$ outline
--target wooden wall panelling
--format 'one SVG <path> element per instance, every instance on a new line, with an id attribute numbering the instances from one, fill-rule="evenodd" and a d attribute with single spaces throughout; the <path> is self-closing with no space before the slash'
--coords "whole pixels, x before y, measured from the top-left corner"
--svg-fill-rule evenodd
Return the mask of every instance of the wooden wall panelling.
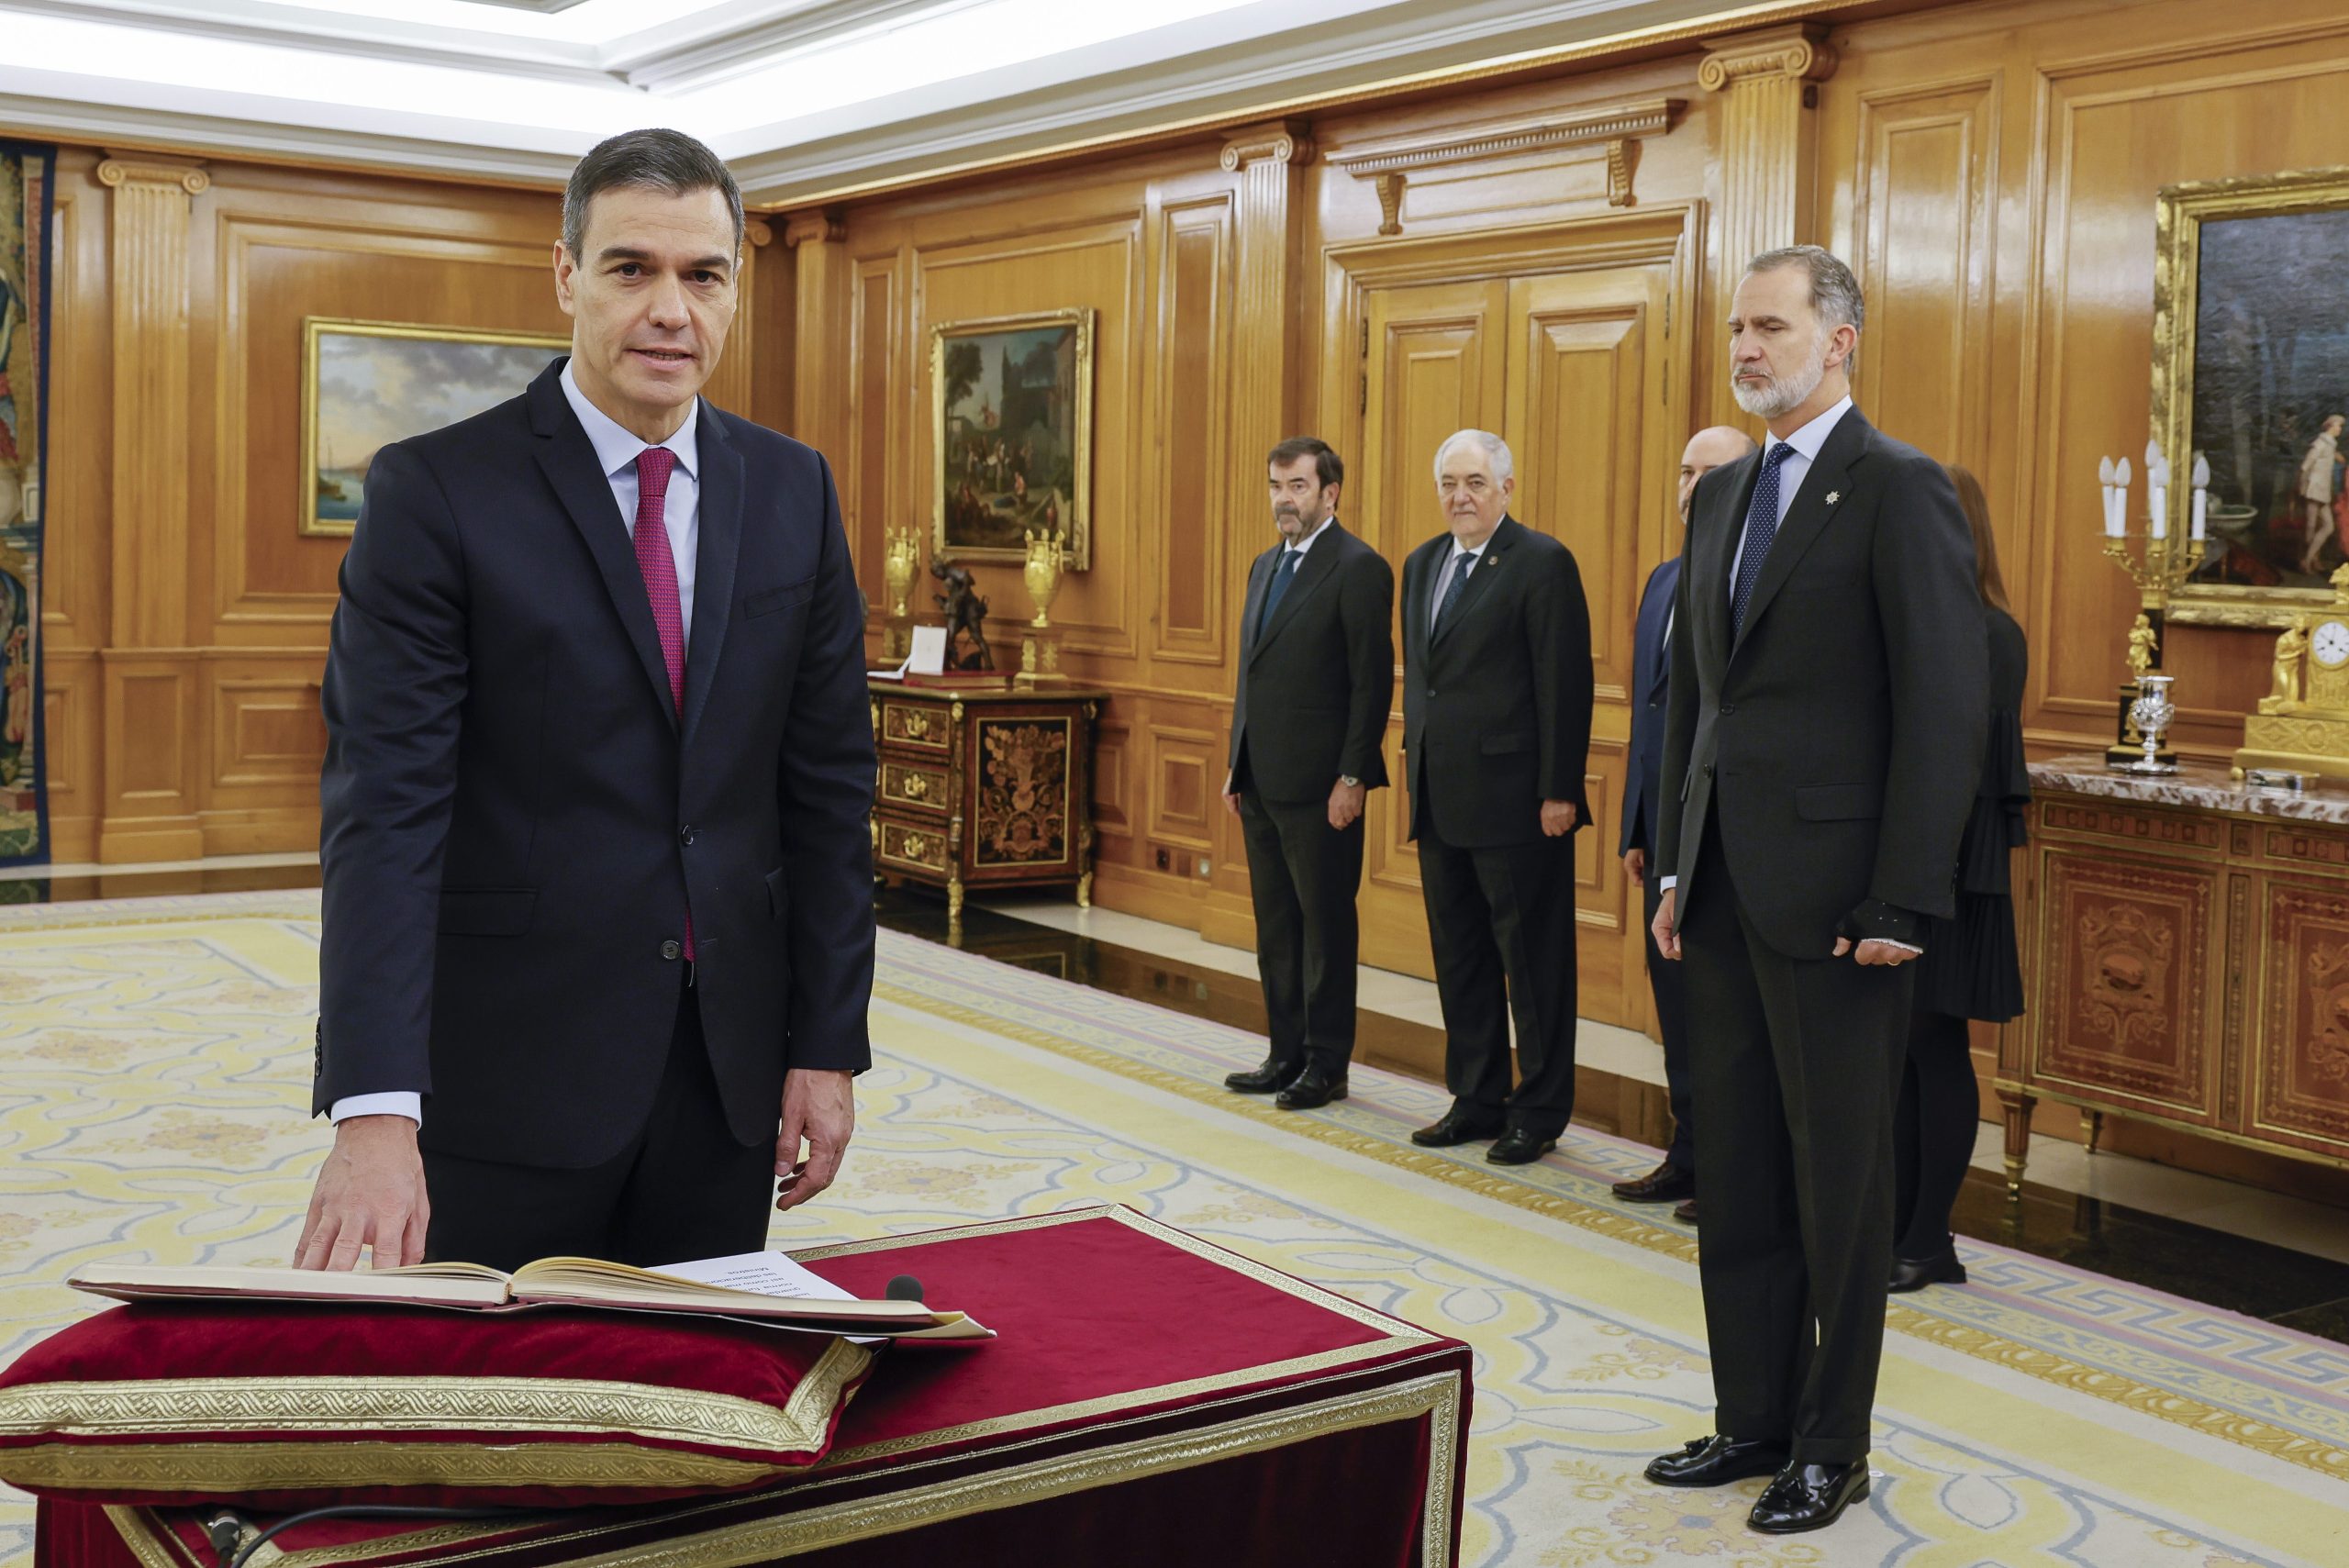
<path id="1" fill-rule="evenodd" d="M 2343 1157 L 2349 1156 L 2349 895 L 2339 881 L 2324 883 L 2288 873 L 2261 875 L 2252 880 L 2251 914 L 2255 926 L 2252 1088 L 2242 1130 L 2260 1138 Z M 2331 841 L 2335 867 L 2349 839 L 2321 834 Z M 2290 829 L 2274 829 L 2269 838 L 2292 838 Z"/>
<path id="2" fill-rule="evenodd" d="M 904 255 L 895 244 L 881 251 L 858 255 L 853 263 L 849 350 L 842 371 L 848 392 L 847 447 L 832 457 L 858 579 L 868 599 L 868 625 L 876 630 L 888 612 L 884 571 L 886 535 L 925 510 L 914 498 L 930 495 L 930 481 L 907 471 L 910 420 L 905 417 L 907 356 L 926 352 L 926 344 L 910 344 L 905 322 L 909 308 L 903 297 Z M 908 593 L 908 607 L 918 615 L 930 611 L 936 582 L 924 574 Z"/>
<path id="3" fill-rule="evenodd" d="M 1159 528 L 1150 654 L 1154 662 L 1211 666 L 1219 685 L 1227 659 L 1234 656 L 1240 573 L 1255 552 L 1250 546 L 1271 533 L 1256 527 L 1264 510 L 1264 485 L 1233 430 L 1230 397 L 1241 360 L 1234 354 L 1234 314 L 1227 306 L 1233 288 L 1234 203 L 1228 194 L 1217 193 L 1158 206 L 1151 502 Z"/>
<path id="4" fill-rule="evenodd" d="M 792 417 L 787 432 L 827 455 L 838 469 L 846 451 L 846 400 L 851 389 L 851 268 L 846 250 L 846 225 L 838 212 L 818 209 L 792 213 L 784 219 L 783 243 L 793 252 L 796 292 L 791 347 L 794 358 Z"/>
<path id="5" fill-rule="evenodd" d="M 783 223 L 779 218 L 768 224 L 769 238 L 747 280 L 748 290 L 755 298 L 749 334 L 737 333 L 729 352 L 750 361 L 750 418 L 777 431 L 793 429 L 793 385 L 796 360 L 797 270 L 796 250 L 784 242 Z"/>
<path id="6" fill-rule="evenodd" d="M 1818 83 L 1833 73 L 1838 60 L 1820 26 L 1807 24 L 1710 40 L 1698 80 L 1720 100 L 1719 137 L 1720 171 L 1716 299 L 1724 315 L 1747 260 L 1765 250 L 1810 240 L 1819 176 L 1817 155 Z M 1744 425 L 1725 373 L 1712 380 L 1712 423 Z"/>

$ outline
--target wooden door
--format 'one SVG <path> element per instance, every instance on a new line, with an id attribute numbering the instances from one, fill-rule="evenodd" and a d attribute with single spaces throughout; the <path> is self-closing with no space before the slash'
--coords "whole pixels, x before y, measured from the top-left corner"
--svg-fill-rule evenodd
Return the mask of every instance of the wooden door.
<path id="1" fill-rule="evenodd" d="M 1364 531 L 1398 568 L 1410 550 L 1443 528 L 1431 478 L 1434 453 L 1445 436 L 1468 426 L 1498 431 L 1513 450 L 1518 487 L 1511 512 L 1521 523 L 1559 539 L 1575 552 L 1590 607 L 1597 692 L 1587 790 L 1596 820 L 1576 839 L 1582 1014 L 1642 1029 L 1648 1021 L 1639 889 L 1630 886 L 1615 856 L 1629 735 L 1629 702 L 1637 598 L 1658 547 L 1676 550 L 1677 519 L 1670 518 L 1679 433 L 1666 413 L 1669 261 L 1472 282 L 1367 290 L 1361 476 L 1353 513 Z M 1403 790 L 1399 691 L 1388 732 L 1389 767 L 1399 787 L 1373 794 L 1362 905 L 1364 962 L 1425 976 L 1433 968 Z"/>

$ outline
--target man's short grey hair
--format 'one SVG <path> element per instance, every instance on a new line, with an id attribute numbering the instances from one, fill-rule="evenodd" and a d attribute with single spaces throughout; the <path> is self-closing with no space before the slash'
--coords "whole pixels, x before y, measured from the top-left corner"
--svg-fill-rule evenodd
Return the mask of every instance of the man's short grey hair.
<path id="1" fill-rule="evenodd" d="M 724 195 L 732 223 L 735 257 L 740 257 L 745 226 L 743 205 L 737 183 L 723 161 L 706 144 L 682 132 L 661 128 L 626 132 L 600 142 L 575 166 L 566 185 L 562 216 L 562 242 L 574 262 L 584 263 L 584 234 L 589 201 L 602 192 L 627 187 L 648 188 L 681 196 L 703 190 L 717 190 Z"/>
<path id="2" fill-rule="evenodd" d="M 1753 257 L 1745 270 L 1749 275 L 1787 268 L 1802 270 L 1809 279 L 1810 305 L 1828 332 L 1846 323 L 1857 331 L 1864 330 L 1864 302 L 1861 288 L 1850 268 L 1831 251 L 1814 245 L 1802 245 L 1768 250 Z"/>
<path id="3" fill-rule="evenodd" d="M 1445 463 L 1457 446 L 1473 443 L 1483 450 L 1491 465 L 1492 476 L 1497 483 L 1509 480 L 1513 475 L 1513 457 L 1508 444 L 1497 435 L 1484 430 L 1471 428 L 1458 431 L 1442 442 L 1434 458 L 1433 471 L 1437 483 L 1441 483 Z"/>

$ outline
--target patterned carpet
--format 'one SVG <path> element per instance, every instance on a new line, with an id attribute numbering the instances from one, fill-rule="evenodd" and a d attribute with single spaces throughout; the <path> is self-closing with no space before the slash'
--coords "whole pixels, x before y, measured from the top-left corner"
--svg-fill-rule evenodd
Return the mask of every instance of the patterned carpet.
<path id="1" fill-rule="evenodd" d="M 1690 1235 L 1610 1197 L 1606 1184 L 1652 1163 L 1653 1151 L 1576 1129 L 1541 1167 L 1502 1173 L 1468 1151 L 1419 1151 L 1406 1133 L 1442 1108 L 1440 1090 L 1358 1070 L 1353 1099 L 1322 1114 L 1287 1117 L 1219 1089 L 1223 1073 L 1261 1058 L 1261 1039 L 885 931 L 874 1024 L 880 1062 L 860 1083 L 860 1129 L 840 1190 L 777 1221 L 776 1244 L 790 1247 L 1116 1200 L 1475 1345 L 1480 1365 L 1463 1562 L 1497 1568 L 1704 1563 L 1724 1568 L 1899 1564 L 1906 1568 L 2212 1568 L 2349 1562 L 2349 1350 L 1988 1245 L 1963 1243 L 1974 1285 L 1908 1297 L 1893 1307 L 1870 1498 L 1829 1533 L 1786 1540 L 1753 1536 L 1741 1524 L 1759 1481 L 1716 1493 L 1663 1493 L 1638 1478 L 1646 1456 L 1706 1429 L 1710 1404 Z M 327 1131 L 305 1118 L 317 954 L 317 896 L 295 892 L 37 907 L 0 914 L 0 1360 L 89 1307 L 54 1282 L 89 1258 L 276 1261 L 289 1250 Z M 29 1558 L 29 1506 L 0 1494 L 0 1559 Z"/>

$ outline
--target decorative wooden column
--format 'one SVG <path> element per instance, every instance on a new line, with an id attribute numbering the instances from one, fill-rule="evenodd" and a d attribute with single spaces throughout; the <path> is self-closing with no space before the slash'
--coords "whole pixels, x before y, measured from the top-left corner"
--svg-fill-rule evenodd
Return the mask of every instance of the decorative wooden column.
<path id="1" fill-rule="evenodd" d="M 1315 152 L 1305 124 L 1289 120 L 1248 128 L 1234 134 L 1220 153 L 1223 169 L 1240 173 L 1237 211 L 1230 445 L 1239 493 L 1233 517 L 1245 518 L 1263 505 L 1263 454 L 1283 439 L 1302 432 L 1291 427 L 1301 412 L 1305 363 L 1291 339 L 1298 324 L 1298 267 L 1307 167 Z"/>
<path id="2" fill-rule="evenodd" d="M 209 174 L 195 161 L 139 154 L 109 157 L 97 166 L 97 179 L 111 191 L 112 395 L 112 611 L 108 645 L 100 652 L 104 674 L 104 793 L 96 856 L 105 862 L 192 858 L 203 853 L 198 806 L 199 667 L 189 637 L 190 236 L 193 199 L 209 188 Z"/>
<path id="3" fill-rule="evenodd" d="M 1810 241 L 1814 230 L 1818 84 L 1831 75 L 1838 61 L 1820 27 L 1807 24 L 1709 40 L 1698 79 L 1703 88 L 1720 96 L 1721 196 L 1718 228 L 1719 285 L 1715 320 L 1724 316 L 1748 260 L 1762 251 Z M 1711 380 L 1716 419 L 1742 426 L 1747 421 L 1734 403 L 1725 366 L 1717 363 Z"/>
<path id="4" fill-rule="evenodd" d="M 800 211 L 786 216 L 784 230 L 785 246 L 796 251 L 796 312 L 791 435 L 819 450 L 837 466 L 846 461 L 849 357 L 849 291 L 851 270 L 845 249 L 846 223 L 835 209 Z"/>

